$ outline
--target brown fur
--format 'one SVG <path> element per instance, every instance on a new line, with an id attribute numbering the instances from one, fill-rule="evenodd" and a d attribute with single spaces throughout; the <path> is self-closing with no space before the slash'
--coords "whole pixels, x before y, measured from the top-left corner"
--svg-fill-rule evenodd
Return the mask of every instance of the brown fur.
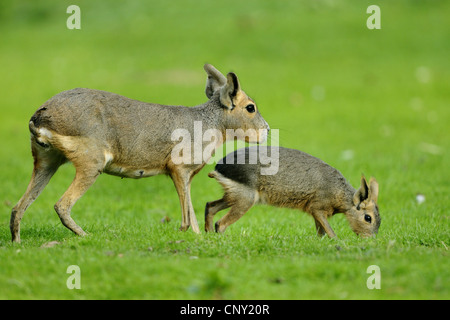
<path id="1" fill-rule="evenodd" d="M 241 89 L 237 76 L 231 72 L 226 77 L 208 63 L 204 68 L 208 76 L 205 92 L 210 101 L 196 107 L 175 106 L 166 106 L 133 100 L 113 93 L 96 90 L 78 88 L 60 93 L 49 100 L 37 110 L 30 120 L 31 144 L 34 166 L 32 177 L 25 193 L 13 209 L 11 214 L 10 227 L 13 241 L 20 242 L 20 222 L 26 209 L 37 197 L 61 164 L 72 162 L 76 170 L 76 175 L 71 185 L 56 204 L 55 209 L 64 225 L 78 235 L 86 234 L 73 220 L 70 215 L 72 207 L 96 180 L 101 173 L 136 179 L 164 173 L 171 177 L 179 196 L 182 212 L 181 230 L 187 230 L 191 225 L 194 232 L 200 232 L 191 202 L 190 189 L 192 179 L 203 167 L 208 159 L 202 159 L 200 164 L 194 162 L 178 164 L 171 157 L 172 149 L 179 143 L 170 137 L 176 129 L 184 129 L 189 132 L 192 140 L 187 143 L 194 145 L 194 123 L 201 120 L 203 133 L 209 129 L 217 129 L 222 135 L 223 141 L 216 141 L 216 147 L 226 139 L 226 130 L 243 128 L 268 129 L 268 125 L 258 111 L 251 113 L 246 110 L 246 105 L 255 103 Z M 261 142 L 265 137 L 258 134 L 253 137 L 254 142 Z M 201 146 L 205 148 L 206 142 L 202 142 Z"/>
<path id="2" fill-rule="evenodd" d="M 213 219 L 214 215 L 221 210 L 231 207 L 231 211 L 215 223 L 215 231 L 224 232 L 227 227 L 238 220 L 255 204 L 266 204 L 279 207 L 298 209 L 308 213 L 314 218 L 317 232 L 321 236 L 326 234 L 330 237 L 337 237 L 327 219 L 338 212 L 345 214 L 353 231 L 363 237 L 376 235 L 381 221 L 377 205 L 378 193 L 378 185 L 375 179 L 371 178 L 368 185 L 366 179 L 362 175 L 360 188 L 356 190 L 350 185 L 340 172 L 319 159 L 297 150 L 278 147 L 269 147 L 272 153 L 276 151 L 279 155 L 279 168 L 277 173 L 273 175 L 261 175 L 261 162 L 254 164 L 237 164 L 236 159 L 241 155 L 245 153 L 247 160 L 249 154 L 258 151 L 258 147 L 251 147 L 238 150 L 228 155 L 216 165 L 216 170 L 208 174 L 215 179 L 224 187 L 224 195 L 221 199 L 207 203 L 205 210 L 205 231 L 214 231 Z"/>

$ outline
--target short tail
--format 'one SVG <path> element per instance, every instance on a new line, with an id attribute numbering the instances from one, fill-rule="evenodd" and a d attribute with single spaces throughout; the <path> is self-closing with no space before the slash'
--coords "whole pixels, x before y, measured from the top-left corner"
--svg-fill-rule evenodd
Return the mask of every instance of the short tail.
<path id="1" fill-rule="evenodd" d="M 39 134 L 36 127 L 35 126 L 35 125 L 33 121 L 34 120 L 30 120 L 29 125 L 29 129 L 32 135 L 33 135 L 38 138 Z"/>
<path id="2" fill-rule="evenodd" d="M 217 178 L 217 172 L 215 171 L 211 171 L 213 172 L 208 173 L 208 177 L 213 178 Z"/>

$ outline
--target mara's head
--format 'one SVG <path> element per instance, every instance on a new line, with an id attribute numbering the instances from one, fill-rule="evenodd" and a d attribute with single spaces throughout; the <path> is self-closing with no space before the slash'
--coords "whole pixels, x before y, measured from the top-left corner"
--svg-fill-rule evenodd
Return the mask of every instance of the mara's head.
<path id="1" fill-rule="evenodd" d="M 235 73 L 229 72 L 226 77 L 210 64 L 207 64 L 203 67 L 208 75 L 205 93 L 209 99 L 217 94 L 224 113 L 224 127 L 227 140 L 239 139 L 247 142 L 260 143 L 264 142 L 267 136 L 269 126 L 260 113 L 254 100 L 249 97 L 241 88 L 238 78 Z"/>
<path id="2" fill-rule="evenodd" d="M 346 216 L 347 216 L 352 230 L 358 235 L 362 237 L 371 237 L 376 235 L 380 226 L 381 220 L 377 203 L 378 195 L 378 182 L 373 178 L 371 178 L 368 184 L 364 176 L 362 176 L 360 188 L 356 191 L 353 197 L 353 205 Z"/>

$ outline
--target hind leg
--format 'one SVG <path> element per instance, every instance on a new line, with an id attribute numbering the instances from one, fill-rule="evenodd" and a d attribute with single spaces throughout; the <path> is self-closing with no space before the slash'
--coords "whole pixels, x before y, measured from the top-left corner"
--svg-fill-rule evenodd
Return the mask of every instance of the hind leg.
<path id="1" fill-rule="evenodd" d="M 31 179 L 26 191 L 14 208 L 12 210 L 10 221 L 10 229 L 13 242 L 20 242 L 20 223 L 26 210 L 40 194 L 60 165 L 65 162 L 64 157 L 56 151 L 48 150 L 44 150 L 41 146 L 32 145 L 32 151 L 34 159 L 34 167 Z"/>
<path id="2" fill-rule="evenodd" d="M 250 201 L 247 199 L 244 200 L 238 201 L 234 203 L 229 212 L 218 221 L 216 222 L 215 227 L 216 232 L 221 233 L 225 231 L 227 227 L 234 223 L 238 220 L 253 206 L 254 202 L 255 201 Z"/>
<path id="3" fill-rule="evenodd" d="M 214 228 L 213 219 L 216 213 L 220 211 L 229 207 L 230 207 L 230 204 L 223 198 L 215 201 L 209 202 L 208 202 L 205 207 L 205 231 L 208 232 L 214 231 Z"/>
<path id="4" fill-rule="evenodd" d="M 54 207 L 63 225 L 76 234 L 80 236 L 86 235 L 82 228 L 77 225 L 71 216 L 71 210 L 74 205 L 81 196 L 87 191 L 89 187 L 93 185 L 101 171 L 94 167 L 89 166 L 84 168 L 76 167 L 76 173 L 75 177 L 73 181 L 67 190 L 60 199 L 55 205 Z"/>
<path id="5" fill-rule="evenodd" d="M 234 223 L 239 219 L 255 204 L 257 197 L 255 191 L 251 189 L 238 184 L 236 184 L 233 189 L 228 192 L 227 193 L 224 198 L 228 201 L 227 202 L 232 204 L 229 212 L 216 222 L 215 227 L 216 232 L 221 233 L 225 231 L 228 226 Z"/>
<path id="6" fill-rule="evenodd" d="M 56 142 L 69 161 L 73 162 L 76 172 L 75 177 L 70 186 L 59 200 L 54 207 L 63 225 L 76 234 L 82 236 L 86 235 L 82 228 L 77 225 L 71 216 L 71 209 L 79 199 L 94 183 L 103 170 L 106 162 L 106 158 L 104 146 L 99 144 L 97 140 L 91 139 L 84 137 L 78 137 L 58 136 Z"/>

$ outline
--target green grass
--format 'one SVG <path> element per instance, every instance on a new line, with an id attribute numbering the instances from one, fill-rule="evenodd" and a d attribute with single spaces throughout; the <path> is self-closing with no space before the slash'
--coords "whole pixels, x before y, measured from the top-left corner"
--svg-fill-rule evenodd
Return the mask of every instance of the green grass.
<path id="1" fill-rule="evenodd" d="M 366 25 L 368 1 L 232 1 L 224 2 L 196 1 L 171 2 L 154 0 L 150 5 L 140 1 L 121 2 L 79 1 L 82 19 L 82 30 L 67 30 L 66 25 L 68 1 L 3 1 L 0 7 L 1 126 L 0 175 L 0 299 L 450 299 L 449 237 L 450 149 L 448 125 L 450 121 L 448 14 L 450 7 L 448 1 L 380 1 L 382 30 L 367 30 Z M 27 211 L 21 225 L 22 244 L 10 244 L 9 219 L 11 210 L 26 189 L 32 169 L 27 122 L 35 110 L 55 93 L 77 87 L 88 87 L 119 93 L 139 100 L 169 104 L 195 105 L 205 102 L 204 87 L 206 78 L 201 66 L 211 62 L 223 72 L 236 71 L 245 91 L 254 98 L 271 128 L 280 129 L 280 145 L 308 152 L 335 166 L 357 187 L 361 173 L 376 177 L 380 186 L 379 204 L 382 222 L 377 239 L 364 240 L 355 237 L 342 214 L 332 218 L 331 223 L 340 240 L 315 237 L 313 218 L 295 211 L 262 206 L 255 207 L 222 235 L 178 232 L 182 214 L 171 179 L 161 176 L 138 180 L 129 180 L 103 175 L 73 209 L 73 217 L 90 235 L 84 238 L 76 237 L 60 223 L 53 206 L 73 179 L 74 171 L 71 165 L 62 166 L 41 195 Z M 208 164 L 194 179 L 192 187 L 193 204 L 202 230 L 204 204 L 221 196 L 221 187 L 206 175 L 213 167 Z M 66 285 L 68 265 L 78 265 L 81 270 L 81 290 L 69 290 Z M 381 273 L 381 290 L 369 290 L 366 285 L 369 265 L 379 265 Z M 40 247 L 51 240 L 61 243 L 51 248 Z M 425 202 L 420 204 L 415 200 L 418 193 L 425 195 Z M 166 215 L 172 220 L 168 223 L 160 222 Z"/>

